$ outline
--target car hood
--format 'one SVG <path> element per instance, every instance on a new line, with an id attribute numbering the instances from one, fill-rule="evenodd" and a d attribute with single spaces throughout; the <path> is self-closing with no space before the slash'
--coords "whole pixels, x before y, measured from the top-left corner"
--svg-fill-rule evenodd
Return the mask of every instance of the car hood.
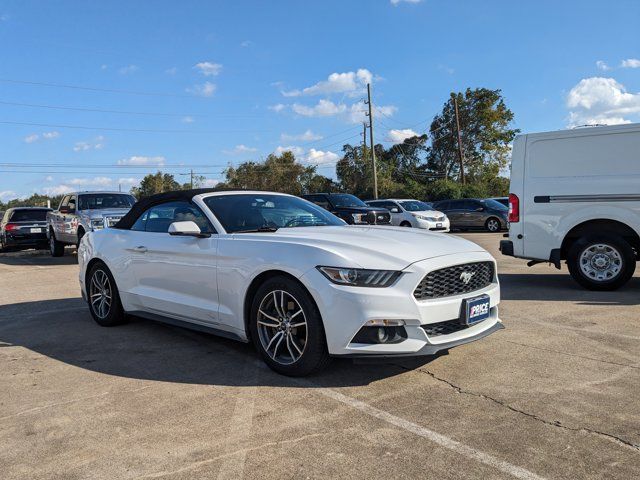
<path id="1" fill-rule="evenodd" d="M 385 212 L 388 210 L 386 209 L 381 207 L 363 206 L 345 206 L 343 207 L 336 207 L 336 209 L 341 210 L 351 211 L 358 212 Z"/>
<path id="2" fill-rule="evenodd" d="M 423 260 L 440 256 L 474 252 L 487 252 L 476 244 L 456 236 L 402 227 L 366 226 L 327 226 L 319 227 L 283 228 L 273 233 L 254 233 L 235 234 L 234 238 L 248 238 L 274 242 L 291 243 L 321 249 L 328 253 L 342 264 L 330 266 L 350 266 L 354 267 L 401 270 L 414 263 Z"/>
<path id="3" fill-rule="evenodd" d="M 95 219 L 101 219 L 105 216 L 122 216 L 126 214 L 129 210 L 128 208 L 117 208 L 115 209 L 101 209 L 91 210 L 85 211 L 85 215 L 90 218 Z"/>
<path id="4" fill-rule="evenodd" d="M 416 211 L 408 212 L 411 214 L 415 216 L 415 215 L 419 215 L 431 217 L 440 217 L 445 215 L 443 212 L 435 210 L 427 210 L 423 211 Z"/>

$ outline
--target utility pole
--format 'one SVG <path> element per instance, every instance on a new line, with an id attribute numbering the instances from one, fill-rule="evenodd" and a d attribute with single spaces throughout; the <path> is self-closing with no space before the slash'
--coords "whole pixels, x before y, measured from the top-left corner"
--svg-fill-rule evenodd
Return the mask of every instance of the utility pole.
<path id="1" fill-rule="evenodd" d="M 193 169 L 190 169 L 190 188 L 193 189 Z"/>
<path id="2" fill-rule="evenodd" d="M 463 153 L 463 149 L 461 139 L 461 135 L 459 117 L 459 112 L 458 107 L 457 96 L 453 92 L 451 95 L 453 99 L 454 103 L 457 138 L 458 152 L 459 162 L 460 176 L 460 180 L 463 185 L 465 184 L 464 167 L 463 160 L 464 156 Z"/>
<path id="3" fill-rule="evenodd" d="M 378 199 L 377 171 L 376 159 L 375 154 L 374 132 L 373 125 L 373 113 L 371 95 L 371 88 L 370 84 L 367 84 L 367 89 L 368 101 L 366 102 L 368 105 L 368 110 L 370 137 L 370 146 L 372 159 L 374 182 L 374 198 Z"/>
<path id="4" fill-rule="evenodd" d="M 363 134 L 362 132 L 363 138 L 363 156 L 364 154 L 367 146 L 366 135 L 367 127 L 366 122 L 363 122 Z"/>

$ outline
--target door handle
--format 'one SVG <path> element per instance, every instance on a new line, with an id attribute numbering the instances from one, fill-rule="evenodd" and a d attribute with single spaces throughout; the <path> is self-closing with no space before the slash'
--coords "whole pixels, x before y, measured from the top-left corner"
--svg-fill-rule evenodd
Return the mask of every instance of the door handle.
<path id="1" fill-rule="evenodd" d="M 146 253 L 148 249 L 144 246 L 137 246 L 137 247 L 129 249 L 127 250 L 139 253 Z"/>

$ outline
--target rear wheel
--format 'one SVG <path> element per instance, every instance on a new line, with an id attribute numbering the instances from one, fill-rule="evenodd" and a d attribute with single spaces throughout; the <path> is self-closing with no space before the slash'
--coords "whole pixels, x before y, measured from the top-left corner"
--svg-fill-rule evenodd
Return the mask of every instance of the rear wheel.
<path id="1" fill-rule="evenodd" d="M 502 227 L 499 219 L 498 219 L 494 217 L 490 217 L 485 223 L 485 227 L 488 231 L 493 233 L 498 232 L 500 231 Z"/>
<path id="2" fill-rule="evenodd" d="M 321 317 L 313 300 L 309 294 L 300 284 L 285 276 L 277 276 L 270 279 L 260 286 L 253 299 L 250 317 L 250 328 L 253 341 L 261 356 L 270 368 L 279 373 L 290 376 L 304 376 L 322 370 L 330 361 Z"/>
<path id="3" fill-rule="evenodd" d="M 589 290 L 614 290 L 622 286 L 632 277 L 635 270 L 636 262 L 635 254 L 629 243 L 618 235 L 589 235 L 581 238 L 574 242 L 568 253 L 567 263 L 571 276 L 578 283 Z"/>
<path id="4" fill-rule="evenodd" d="M 122 307 L 115 281 L 111 273 L 104 263 L 99 262 L 94 265 L 87 276 L 87 281 L 86 286 L 90 311 L 93 318 L 99 325 L 107 327 L 112 326 L 119 325 L 126 322 L 126 317 Z"/>
<path id="5" fill-rule="evenodd" d="M 55 235 L 52 231 L 50 234 L 49 243 L 50 252 L 53 257 L 60 257 L 64 255 L 64 244 L 56 240 Z"/>

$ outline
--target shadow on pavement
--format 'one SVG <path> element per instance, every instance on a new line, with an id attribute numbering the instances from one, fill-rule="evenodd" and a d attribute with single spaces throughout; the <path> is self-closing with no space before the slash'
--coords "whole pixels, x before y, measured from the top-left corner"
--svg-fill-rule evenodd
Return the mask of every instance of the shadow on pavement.
<path id="1" fill-rule="evenodd" d="M 634 277 L 624 286 L 617 291 L 607 292 L 590 291 L 583 288 L 573 281 L 569 274 L 542 274 L 536 273 L 522 274 L 500 273 L 499 277 L 501 285 L 501 299 L 506 300 L 560 301 L 572 301 L 584 305 L 640 305 L 640 277 Z"/>
<path id="2" fill-rule="evenodd" d="M 381 379 L 391 377 L 424 365 L 437 357 L 425 357 L 376 363 L 358 364 L 346 359 L 335 359 L 327 370 L 310 378 L 312 383 L 289 378 L 272 372 L 263 365 L 252 345 L 234 341 L 207 334 L 136 318 L 126 325 L 109 328 L 99 327 L 91 317 L 85 303 L 79 298 L 71 299 L 67 298 L 0 306 L 0 347 L 20 346 L 61 362 L 95 372 L 129 378 L 167 382 L 231 386 L 334 387 L 366 385 Z"/>
<path id="3" fill-rule="evenodd" d="M 40 251 L 34 252 L 30 251 L 24 252 L 10 252 L 0 254 L 0 265 L 17 266 L 31 265 L 46 266 L 69 265 L 77 265 L 78 261 L 75 250 L 67 249 L 63 257 L 52 257 L 48 251 Z"/>

